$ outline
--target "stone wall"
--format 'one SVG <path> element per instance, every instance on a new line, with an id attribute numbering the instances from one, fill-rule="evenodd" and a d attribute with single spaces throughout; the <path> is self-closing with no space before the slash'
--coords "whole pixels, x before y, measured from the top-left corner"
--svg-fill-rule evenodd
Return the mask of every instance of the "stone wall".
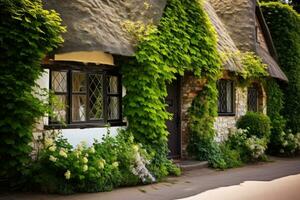
<path id="1" fill-rule="evenodd" d="M 192 104 L 193 100 L 202 89 L 205 83 L 205 80 L 201 79 L 203 80 L 197 78 L 190 74 L 185 74 L 181 81 L 180 96 L 181 96 L 180 100 L 181 104 L 181 123 L 180 127 L 181 133 L 181 154 L 182 158 L 188 157 L 187 156 L 187 151 L 186 151 L 188 143 L 189 138 L 188 131 L 188 110 Z"/>
<path id="2" fill-rule="evenodd" d="M 192 104 L 193 100 L 202 89 L 206 81 L 203 79 L 198 79 L 190 74 L 185 74 L 181 81 L 181 99 L 180 97 L 181 105 L 181 128 L 180 126 L 181 134 L 181 148 L 182 158 L 187 158 L 187 148 L 189 140 L 188 125 L 189 121 L 188 120 L 188 110 Z M 238 118 L 246 114 L 247 110 L 247 87 L 235 87 L 235 116 L 217 116 L 214 126 L 217 134 L 216 140 L 221 141 L 225 140 L 228 136 L 229 130 L 235 127 Z M 261 87 L 259 105 L 260 109 L 259 110 L 266 114 L 266 94 L 263 88 Z M 230 78 L 227 74 L 224 78 Z"/>
<path id="3" fill-rule="evenodd" d="M 247 88 L 236 87 L 235 90 L 235 116 L 220 116 L 216 118 L 216 121 L 214 125 L 217 133 L 216 141 L 222 141 L 227 138 L 228 134 L 230 129 L 234 128 L 237 120 L 240 117 L 246 114 L 247 110 Z"/>

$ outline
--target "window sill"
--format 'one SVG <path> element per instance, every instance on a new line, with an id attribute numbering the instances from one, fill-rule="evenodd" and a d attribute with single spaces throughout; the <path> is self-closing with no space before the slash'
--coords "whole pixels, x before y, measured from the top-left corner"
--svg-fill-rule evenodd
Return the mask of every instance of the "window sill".
<path id="1" fill-rule="evenodd" d="M 69 124 L 65 125 L 65 126 L 61 124 L 56 124 L 46 125 L 45 124 L 44 129 L 48 130 L 55 129 L 73 129 L 78 128 L 82 129 L 89 128 L 107 128 L 109 123 L 110 127 L 121 126 L 125 126 L 128 124 L 125 122 L 116 121 L 114 122 L 108 122 L 107 124 L 101 123 L 91 123 Z"/>
<path id="2" fill-rule="evenodd" d="M 235 116 L 235 113 L 218 113 L 218 116 Z"/>

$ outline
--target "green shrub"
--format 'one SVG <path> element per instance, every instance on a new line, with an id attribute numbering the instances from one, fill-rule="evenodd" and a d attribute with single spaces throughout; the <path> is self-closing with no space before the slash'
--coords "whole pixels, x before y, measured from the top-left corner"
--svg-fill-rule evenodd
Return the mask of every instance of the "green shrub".
<path id="1" fill-rule="evenodd" d="M 61 20 L 55 11 L 47 11 L 42 8 L 42 4 L 40 0 L 31 1 L 29 0 L 0 0 L 0 5 L 1 9 L 0 16 L 0 68 L 1 72 L 0 79 L 0 108 L 1 112 L 0 117 L 0 158 L 1 162 L 0 169 L 0 180 L 7 180 L 12 184 L 16 184 L 27 170 L 26 169 L 31 159 L 29 155 L 32 149 L 29 144 L 32 140 L 32 130 L 38 118 L 44 115 L 48 108 L 35 96 L 34 90 L 36 81 L 42 72 L 40 64 L 45 55 L 63 42 L 61 34 L 64 30 L 61 26 Z M 12 190 L 12 185 L 6 184 L 5 186 Z M 0 182 L 0 189 L 2 186 L 2 181 Z"/>
<path id="2" fill-rule="evenodd" d="M 287 129 L 291 129 L 293 134 L 300 133 L 300 64 L 300 47 L 299 43 L 300 39 L 300 15 L 292 9 L 292 7 L 285 4 L 280 3 L 276 2 L 271 2 L 269 3 L 262 3 L 261 6 L 263 13 L 271 33 L 278 56 L 278 60 L 281 68 L 287 76 L 289 80 L 288 84 L 284 85 L 283 89 L 284 97 L 285 97 L 284 108 L 282 111 L 282 114 L 286 120 Z"/>
<path id="3" fill-rule="evenodd" d="M 101 143 L 95 141 L 94 145 L 90 147 L 83 143 L 74 148 L 64 138 L 60 137 L 56 140 L 52 137 L 47 137 L 43 142 L 44 147 L 39 153 L 32 167 L 33 180 L 32 181 L 32 187 L 40 190 L 44 192 L 67 194 L 77 192 L 90 192 L 109 191 L 118 186 L 126 186 L 135 185 L 139 183 L 150 183 L 156 180 L 148 169 L 151 165 L 150 163 L 151 157 L 140 145 L 135 143 L 132 134 L 122 131 L 115 137 L 106 135 Z M 178 169 L 173 169 L 177 174 Z"/>
<path id="4" fill-rule="evenodd" d="M 276 151 L 276 153 L 283 155 L 288 156 L 294 155 L 299 152 L 300 148 L 300 133 L 296 134 L 291 133 L 291 131 L 289 130 L 285 132 L 283 130 L 275 139 L 274 137 L 273 146 L 277 148 Z"/>
<path id="5" fill-rule="evenodd" d="M 239 153 L 241 161 L 244 163 L 256 161 L 260 160 L 264 160 L 266 158 L 265 153 L 265 151 L 267 147 L 267 140 L 264 138 L 258 138 L 258 137 L 254 135 L 250 135 L 246 129 L 238 129 L 235 131 L 230 133 L 228 139 L 225 143 L 228 147 L 228 148 L 236 151 Z"/>
<path id="6" fill-rule="evenodd" d="M 247 130 L 248 137 L 255 136 L 256 136 L 259 138 L 265 138 L 268 140 L 270 136 L 270 121 L 269 117 L 261 113 L 249 112 L 247 114 L 239 118 L 237 122 L 237 128 L 242 129 L 247 129 L 248 131 Z"/>

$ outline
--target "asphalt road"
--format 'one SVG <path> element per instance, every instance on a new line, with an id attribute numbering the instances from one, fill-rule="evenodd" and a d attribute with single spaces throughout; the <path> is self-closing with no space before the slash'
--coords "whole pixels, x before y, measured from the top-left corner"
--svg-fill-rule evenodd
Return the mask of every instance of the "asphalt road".
<path id="1" fill-rule="evenodd" d="M 172 200 L 176 199 L 187 198 L 186 200 L 205 200 L 232 199 L 246 200 L 248 197 L 255 200 L 262 199 L 266 200 L 271 199 L 293 200 L 295 199 L 300 200 L 300 175 L 300 161 L 300 157 L 288 159 L 276 158 L 274 162 L 262 163 L 224 171 L 217 171 L 209 169 L 201 169 L 189 171 L 184 174 L 180 177 L 172 177 L 161 183 L 151 185 L 117 189 L 111 192 L 84 194 L 78 194 L 66 196 L 37 194 L 12 194 L 0 195 L 0 200 L 88 200 Z M 272 198 L 269 194 L 278 194 Z M 297 196 L 289 196 L 292 193 Z M 248 187 L 250 189 L 244 189 Z"/>

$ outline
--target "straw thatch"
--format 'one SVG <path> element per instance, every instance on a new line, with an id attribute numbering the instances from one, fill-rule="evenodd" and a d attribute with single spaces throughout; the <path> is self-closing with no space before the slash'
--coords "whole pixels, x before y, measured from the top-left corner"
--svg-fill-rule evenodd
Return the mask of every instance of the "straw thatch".
<path id="1" fill-rule="evenodd" d="M 44 0 L 45 8 L 48 9 L 53 9 L 60 13 L 64 25 L 67 26 L 67 31 L 63 36 L 65 40 L 63 48 L 58 49 L 58 52 L 87 51 L 99 50 L 113 54 L 128 56 L 134 54 L 134 45 L 132 36 L 123 28 L 123 24 L 127 21 L 141 21 L 146 24 L 152 22 L 157 23 L 161 17 L 167 0 L 134 0 L 129 1 L 117 0 Z"/>

